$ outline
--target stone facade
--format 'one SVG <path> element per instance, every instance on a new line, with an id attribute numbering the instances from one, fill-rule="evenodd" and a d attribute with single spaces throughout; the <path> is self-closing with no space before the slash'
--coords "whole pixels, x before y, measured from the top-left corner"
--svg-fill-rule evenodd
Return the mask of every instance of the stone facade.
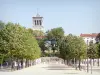
<path id="1" fill-rule="evenodd" d="M 36 16 L 32 17 L 33 21 L 33 30 L 37 30 L 42 31 L 44 30 L 44 28 L 42 24 L 43 24 L 43 17 L 41 17 L 38 13 Z"/>

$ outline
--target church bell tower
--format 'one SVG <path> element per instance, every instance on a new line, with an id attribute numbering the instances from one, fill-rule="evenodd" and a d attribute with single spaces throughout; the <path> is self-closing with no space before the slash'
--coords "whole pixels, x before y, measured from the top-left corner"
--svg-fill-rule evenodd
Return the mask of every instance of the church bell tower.
<path id="1" fill-rule="evenodd" d="M 33 22 L 33 30 L 37 30 L 42 31 L 44 30 L 44 28 L 42 24 L 43 24 L 43 17 L 41 16 L 37 13 L 37 15 L 33 17 L 32 16 Z"/>

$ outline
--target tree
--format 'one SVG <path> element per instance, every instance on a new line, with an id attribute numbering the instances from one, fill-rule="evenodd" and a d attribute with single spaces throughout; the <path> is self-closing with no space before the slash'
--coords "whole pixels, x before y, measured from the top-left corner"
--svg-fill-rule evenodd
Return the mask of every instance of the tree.
<path id="1" fill-rule="evenodd" d="M 28 31 L 29 29 L 29 33 L 30 32 L 36 37 L 41 37 L 45 35 L 43 31 L 35 30 L 33 30 L 29 28 Z"/>
<path id="2" fill-rule="evenodd" d="M 2 30 L 4 28 L 5 24 L 4 22 L 0 21 L 0 30 Z"/>
<path id="3" fill-rule="evenodd" d="M 55 47 L 58 47 L 59 50 L 59 46 L 61 42 L 60 40 L 62 39 L 64 35 L 64 31 L 62 27 L 57 27 L 59 28 L 54 28 L 46 32 L 46 35 L 47 39 L 51 41 L 54 40 L 56 41 L 56 45 L 58 45 Z M 57 49 L 58 48 L 53 48 L 53 49 Z M 54 50 L 54 52 L 55 52 L 55 51 Z"/>
<path id="4" fill-rule="evenodd" d="M 71 35 L 69 35 L 63 39 L 61 44 L 60 47 L 60 53 L 61 57 L 65 60 L 66 59 L 70 59 L 68 60 L 72 59 L 76 58 L 74 59 L 79 60 L 79 70 L 80 68 L 80 63 L 81 59 L 85 57 L 86 55 L 86 45 L 84 41 L 81 37 L 74 36 L 70 34 Z"/>
<path id="5" fill-rule="evenodd" d="M 24 59 L 30 60 L 35 59 L 39 57 L 40 57 L 41 53 L 39 46 L 36 39 L 34 37 L 32 33 L 28 30 L 25 28 L 20 26 L 19 24 L 8 23 L 5 25 L 5 29 L 4 27 L 0 32 L 0 50 L 1 54 L 5 55 L 6 54 L 11 58 L 11 62 L 12 61 L 16 59 L 21 59 L 19 60 Z"/>
<path id="6" fill-rule="evenodd" d="M 98 54 L 97 56 L 98 52 L 96 48 L 96 44 L 93 44 L 93 42 L 90 42 L 88 52 L 87 50 L 88 57 L 92 59 L 97 58 Z"/>
<path id="7" fill-rule="evenodd" d="M 99 67 L 99 63 L 100 53 L 100 42 L 98 42 L 97 44 L 96 42 L 96 47 L 98 54 L 97 53 L 98 59 L 98 65 Z"/>
<path id="8" fill-rule="evenodd" d="M 41 40 L 38 40 L 39 47 L 40 47 L 43 53 L 44 53 L 45 49 L 46 49 L 45 44 L 45 40 L 43 39 L 39 39 Z"/>
<path id="9" fill-rule="evenodd" d="M 49 31 L 45 32 L 47 33 L 47 37 L 49 40 L 54 39 L 58 41 L 60 39 L 64 36 L 64 31 L 62 27 L 57 27 L 59 28 L 54 28 Z"/>

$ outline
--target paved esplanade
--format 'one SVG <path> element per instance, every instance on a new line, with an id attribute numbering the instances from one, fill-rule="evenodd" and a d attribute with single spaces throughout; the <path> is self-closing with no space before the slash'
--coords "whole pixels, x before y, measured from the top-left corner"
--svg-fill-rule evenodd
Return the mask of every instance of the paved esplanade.
<path id="1" fill-rule="evenodd" d="M 83 71 L 74 70 L 76 69 L 63 65 L 65 64 L 59 64 L 53 63 L 51 64 L 39 64 L 31 67 L 16 71 L 10 72 L 1 72 L 0 70 L 0 75 L 91 75 L 90 73 L 87 73 Z M 100 75 L 100 74 L 96 73 L 95 73 L 93 74 L 92 75 Z"/>

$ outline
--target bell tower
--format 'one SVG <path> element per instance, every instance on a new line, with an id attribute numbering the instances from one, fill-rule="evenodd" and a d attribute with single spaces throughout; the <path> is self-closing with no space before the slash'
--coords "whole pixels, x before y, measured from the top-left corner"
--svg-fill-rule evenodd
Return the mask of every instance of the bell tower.
<path id="1" fill-rule="evenodd" d="M 41 16 L 37 13 L 37 15 L 33 17 L 32 16 L 33 22 L 33 30 L 37 30 L 42 31 L 44 30 L 44 28 L 42 24 L 43 24 L 43 17 Z"/>

